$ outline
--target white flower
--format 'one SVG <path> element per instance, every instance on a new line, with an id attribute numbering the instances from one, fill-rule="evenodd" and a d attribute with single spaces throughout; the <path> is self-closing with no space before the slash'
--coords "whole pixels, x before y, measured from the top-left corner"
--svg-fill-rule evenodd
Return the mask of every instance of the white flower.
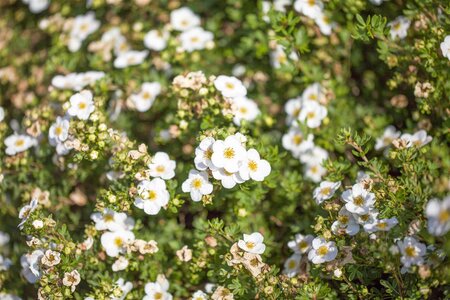
<path id="1" fill-rule="evenodd" d="M 149 180 L 145 180 L 139 183 L 137 187 L 138 192 L 138 196 L 135 198 L 134 205 L 139 208 L 144 210 L 144 212 L 150 215 L 157 215 L 161 208 L 166 206 L 168 203 L 170 195 L 166 188 L 166 185 L 163 179 L 155 178 L 150 181 Z"/>
<path id="2" fill-rule="evenodd" d="M 43 228 L 44 224 L 42 220 L 35 220 L 32 222 L 32 226 L 36 229 L 40 229 Z"/>
<path id="3" fill-rule="evenodd" d="M 292 0 L 274 0 L 273 4 L 274 8 L 275 11 L 284 12 L 286 12 L 286 6 L 288 6 L 292 4 Z"/>
<path id="4" fill-rule="evenodd" d="M 243 234 L 243 240 L 239 240 L 238 243 L 238 247 L 247 252 L 255 254 L 263 254 L 266 248 L 265 244 L 263 243 L 264 237 L 259 232 L 255 232 L 249 235 L 247 234 Z"/>
<path id="5" fill-rule="evenodd" d="M 426 209 L 426 216 L 428 220 L 428 231 L 433 235 L 438 236 L 442 236 L 450 230 L 450 196 L 446 196 L 442 202 L 435 198 L 430 200 L 427 204 Z"/>
<path id="6" fill-rule="evenodd" d="M 397 244 L 399 248 L 401 255 L 401 261 L 404 267 L 408 268 L 414 265 L 421 265 L 423 262 L 423 257 L 426 253 L 426 245 L 418 242 L 415 238 L 411 237 L 405 237 L 403 241 L 398 241 Z"/>
<path id="7" fill-rule="evenodd" d="M 143 300 L 170 300 L 173 298 L 172 296 L 168 291 L 169 286 L 169 282 L 167 280 L 164 276 L 158 275 L 157 281 L 148 283 L 145 286 L 145 290 L 146 296 L 144 296 Z"/>
<path id="8" fill-rule="evenodd" d="M 148 164 L 150 176 L 155 177 L 159 177 L 165 180 L 172 179 L 175 175 L 176 162 L 175 161 L 170 159 L 167 153 L 163 152 L 157 152 L 152 158 L 150 164 Z"/>
<path id="9" fill-rule="evenodd" d="M 113 263 L 112 267 L 112 271 L 117 272 L 123 270 L 124 270 L 128 267 L 129 263 L 128 259 L 127 259 L 123 256 L 119 256 L 119 258 Z"/>
<path id="10" fill-rule="evenodd" d="M 301 96 L 301 97 L 303 101 L 313 101 L 318 102 L 322 100 L 325 96 L 324 92 L 321 85 L 319 85 L 321 84 L 316 82 L 306 87 Z"/>
<path id="11" fill-rule="evenodd" d="M 384 148 L 390 146 L 392 142 L 393 141 L 398 138 L 401 134 L 399 131 L 397 131 L 395 127 L 391 125 L 391 126 L 386 127 L 384 131 L 382 136 L 376 140 L 375 149 L 375 150 L 379 150 Z"/>
<path id="12" fill-rule="evenodd" d="M 373 209 L 370 210 L 370 211 L 365 214 L 353 214 L 353 216 L 357 222 L 358 224 L 363 225 L 363 226 L 366 232 L 366 226 L 372 227 L 371 226 L 378 221 L 377 217 L 379 213 L 377 210 Z"/>
<path id="13" fill-rule="evenodd" d="M 231 173 L 222 168 L 218 169 L 216 167 L 213 171 L 212 169 L 212 174 L 215 179 L 220 180 L 223 187 L 227 189 L 231 189 L 232 188 L 237 184 L 239 184 L 245 182 L 245 180 L 240 177 L 239 172 Z"/>
<path id="14" fill-rule="evenodd" d="M 297 121 L 301 110 L 302 104 L 303 99 L 300 97 L 297 98 L 289 99 L 285 104 L 284 108 L 287 115 L 287 117 L 286 121 L 287 125 L 296 125 L 296 121 Z"/>
<path id="15" fill-rule="evenodd" d="M 309 148 L 308 148 L 306 152 L 301 152 L 300 155 L 300 161 L 305 164 L 312 166 L 316 166 L 321 164 L 324 160 L 328 159 L 328 152 L 324 149 L 318 146 L 314 146 Z"/>
<path id="16" fill-rule="evenodd" d="M 419 148 L 431 142 L 432 141 L 432 137 L 427 135 L 427 132 L 424 130 L 419 130 L 412 135 L 407 133 L 403 134 L 400 138 L 405 141 L 406 141 L 407 145 L 407 147 L 411 147 L 414 146 Z"/>
<path id="17" fill-rule="evenodd" d="M 47 9 L 50 4 L 50 0 L 22 0 L 23 3 L 28 4 L 29 8 L 32 13 L 37 14 Z"/>
<path id="18" fill-rule="evenodd" d="M 322 34 L 327 35 L 327 36 L 331 34 L 334 27 L 335 27 L 335 23 L 332 22 L 327 15 L 321 12 L 315 19 L 315 21 L 319 28 Z"/>
<path id="19" fill-rule="evenodd" d="M 115 300 L 123 300 L 132 289 L 133 288 L 133 284 L 130 281 L 126 282 L 125 281 L 123 278 L 119 278 L 116 282 L 116 284 L 122 291 L 122 295 L 119 297 L 113 297 L 110 299 Z"/>
<path id="20" fill-rule="evenodd" d="M 180 31 L 185 31 L 194 27 L 196 27 L 200 25 L 200 18 L 195 14 L 190 9 L 186 7 L 183 7 L 178 9 L 174 10 L 170 13 L 170 24 L 172 25 L 173 29 Z"/>
<path id="21" fill-rule="evenodd" d="M 246 151 L 245 149 L 237 138 L 233 136 L 229 136 L 223 141 L 221 140 L 215 141 L 212 147 L 213 153 L 211 157 L 211 161 L 216 168 L 224 168 L 228 172 L 233 173 L 238 171 L 244 159 L 245 159 Z"/>
<path id="22" fill-rule="evenodd" d="M 246 158 L 239 169 L 239 176 L 244 180 L 252 179 L 256 181 L 263 181 L 265 177 L 269 175 L 271 171 L 271 167 L 269 163 L 265 160 L 260 158 L 259 154 L 256 150 L 252 148 L 247 151 Z"/>
<path id="23" fill-rule="evenodd" d="M 444 57 L 447 57 L 450 61 L 450 35 L 447 35 L 444 40 L 440 45 L 440 48 Z"/>
<path id="24" fill-rule="evenodd" d="M 197 50 L 201 50 L 206 48 L 208 44 L 212 42 L 214 37 L 212 32 L 206 31 L 200 27 L 194 27 L 180 34 L 179 38 L 181 42 L 181 47 L 184 51 L 191 52 Z"/>
<path id="25" fill-rule="evenodd" d="M 0 272 L 3 271 L 7 271 L 11 266 L 12 265 L 12 261 L 9 259 L 0 254 Z M 1 293 L 0 295 L 0 299 L 3 299 Z"/>
<path id="26" fill-rule="evenodd" d="M 119 54 L 114 61 L 114 67 L 119 69 L 141 64 L 147 56 L 148 54 L 148 50 L 138 51 L 134 50 L 130 50 Z"/>
<path id="27" fill-rule="evenodd" d="M 352 214 L 343 207 L 339 212 L 338 219 L 332 224 L 331 229 L 334 234 L 340 234 L 341 232 L 342 231 L 351 236 L 352 236 L 358 233 L 360 229 L 359 225 L 354 218 Z"/>
<path id="28" fill-rule="evenodd" d="M 293 156 L 296 158 L 299 158 L 301 154 L 307 152 L 305 151 L 311 150 L 314 146 L 313 141 L 314 137 L 311 133 L 306 137 L 300 128 L 295 127 L 291 127 L 287 133 L 283 135 L 282 140 L 282 144 L 285 149 L 291 151 Z"/>
<path id="29" fill-rule="evenodd" d="M 144 112 L 150 109 L 156 98 L 161 92 L 161 84 L 157 82 L 146 82 L 142 84 L 140 92 L 137 94 L 131 94 L 130 98 L 136 108 L 139 112 Z"/>
<path id="30" fill-rule="evenodd" d="M 2 247 L 8 244 L 10 240 L 10 237 L 8 233 L 0 231 L 0 247 Z"/>
<path id="31" fill-rule="evenodd" d="M 338 250 L 334 242 L 331 241 L 329 242 L 322 238 L 315 238 L 312 242 L 312 248 L 309 252 L 308 254 L 308 258 L 312 263 L 316 264 L 320 264 L 322 263 L 331 261 L 335 259 L 337 255 L 338 251 Z"/>
<path id="32" fill-rule="evenodd" d="M 213 155 L 212 146 L 215 141 L 215 139 L 211 137 L 206 137 L 201 141 L 199 145 L 195 150 L 195 154 L 196 156 L 194 160 L 195 165 L 197 169 L 201 171 L 205 170 L 208 168 L 212 169 L 216 169 L 215 168 L 211 161 L 212 153 Z"/>
<path id="33" fill-rule="evenodd" d="M 312 242 L 314 238 L 312 235 L 308 235 L 296 234 L 294 240 L 288 242 L 288 247 L 296 253 L 299 254 L 303 254 L 308 252 L 311 248 Z"/>
<path id="34" fill-rule="evenodd" d="M 119 213 L 109 208 L 105 208 L 102 213 L 98 212 L 91 214 L 91 218 L 95 223 L 95 230 L 105 230 L 114 231 L 123 230 L 127 228 L 126 222 L 127 218 L 126 214 L 121 212 Z"/>
<path id="35" fill-rule="evenodd" d="M 373 193 L 369 192 L 365 189 L 364 190 L 363 184 L 359 183 L 354 185 L 351 189 L 344 191 L 342 195 L 342 199 L 346 202 L 345 207 L 349 212 L 362 215 L 363 214 L 367 214 L 374 206 L 375 200 L 375 196 Z"/>
<path id="36" fill-rule="evenodd" d="M 229 98 L 242 97 L 246 96 L 247 92 L 246 88 L 238 78 L 231 76 L 219 75 L 214 81 L 214 87 L 221 92 L 223 96 Z"/>
<path id="37" fill-rule="evenodd" d="M 284 262 L 284 266 L 283 273 L 287 275 L 287 276 L 291 278 L 295 276 L 299 273 L 300 269 L 300 265 L 301 255 L 300 255 L 296 253 L 292 255 Z"/>
<path id="38" fill-rule="evenodd" d="M 397 218 L 393 217 L 394 218 L 376 220 L 372 223 L 366 224 L 364 226 L 365 231 L 371 233 L 379 231 L 390 231 L 394 226 L 398 224 L 398 222 Z"/>
<path id="39" fill-rule="evenodd" d="M 144 37 L 144 44 L 148 49 L 156 51 L 160 51 L 164 50 L 167 46 L 167 42 L 170 36 L 168 31 L 164 30 L 150 30 Z"/>
<path id="40" fill-rule="evenodd" d="M 310 128 L 316 128 L 320 126 L 322 121 L 327 115 L 327 111 L 326 107 L 322 105 L 315 101 L 304 101 L 303 104 L 302 109 L 300 112 L 299 116 L 299 120 L 304 123 Z"/>
<path id="41" fill-rule="evenodd" d="M 88 35 L 89 35 L 95 31 L 100 27 L 100 22 L 95 19 L 95 15 L 93 12 L 89 12 L 88 14 L 82 15 L 77 16 L 73 21 L 71 30 L 69 36 L 69 43 L 68 47 L 71 52 L 75 52 L 79 50 L 81 46 L 82 41 L 86 39 Z"/>
<path id="42" fill-rule="evenodd" d="M 4 120 L 5 114 L 4 108 L 0 106 L 0 122 L 2 122 Z"/>
<path id="43" fill-rule="evenodd" d="M 256 118 L 260 113 L 260 112 L 257 105 L 255 101 L 252 100 L 245 97 L 236 97 L 238 98 L 233 98 L 232 105 L 232 110 L 234 115 L 233 122 L 238 126 L 240 126 L 242 120 L 245 120 L 250 122 L 256 119 Z"/>
<path id="44" fill-rule="evenodd" d="M 105 72 L 93 71 L 89 71 L 84 73 L 70 73 L 66 75 L 57 75 L 52 78 L 51 85 L 59 89 L 71 89 L 75 91 L 79 91 L 83 89 L 86 85 L 91 85 L 97 81 L 105 76 Z"/>
<path id="45" fill-rule="evenodd" d="M 411 21 L 403 16 L 398 16 L 394 21 L 390 22 L 386 25 L 390 27 L 390 34 L 392 39 L 394 39 L 398 38 L 403 39 L 407 36 L 407 31 L 410 27 Z"/>
<path id="46" fill-rule="evenodd" d="M 9 155 L 15 155 L 18 153 L 23 152 L 36 145 L 36 140 L 30 136 L 26 135 L 13 134 L 13 135 L 8 136 L 4 141 L 6 148 L 5 152 Z"/>
<path id="47" fill-rule="evenodd" d="M 49 139 L 58 140 L 56 141 L 62 142 L 66 140 L 68 136 L 69 126 L 69 121 L 66 119 L 59 117 L 57 117 L 56 122 L 50 127 L 49 132 Z"/>
<path id="48" fill-rule="evenodd" d="M 272 66 L 276 69 L 280 69 L 283 65 L 287 65 L 289 63 L 289 59 L 292 61 L 298 61 L 299 57 L 295 51 L 291 51 L 289 55 L 288 56 L 285 50 L 285 49 L 286 48 L 281 45 L 276 45 L 275 49 L 271 51 L 270 56 Z"/>
<path id="49" fill-rule="evenodd" d="M 309 179 L 316 183 L 321 181 L 323 176 L 326 174 L 327 170 L 319 163 L 314 163 L 316 164 L 310 163 L 312 164 L 307 164 L 305 167 L 304 176 Z"/>
<path id="50" fill-rule="evenodd" d="M 308 17 L 314 19 L 315 19 L 322 13 L 323 5 L 322 1 L 318 0 L 296 0 L 294 3 L 294 9 L 298 12 L 302 13 Z"/>
<path id="51" fill-rule="evenodd" d="M 208 181 L 208 174 L 203 171 L 200 172 L 196 170 L 190 170 L 188 179 L 185 180 L 182 185 L 182 191 L 186 193 L 189 192 L 192 200 L 197 202 L 201 200 L 202 196 L 211 194 L 213 189 L 213 185 Z"/>
<path id="52" fill-rule="evenodd" d="M 70 97 L 70 106 L 67 112 L 70 116 L 75 116 L 82 120 L 87 120 L 92 112 L 96 109 L 95 108 L 93 100 L 93 96 L 91 92 L 87 90 L 84 90 L 75 94 Z"/>
<path id="53" fill-rule="evenodd" d="M 21 230 L 23 225 L 26 221 L 27 221 L 32 212 L 37 208 L 38 202 L 37 198 L 32 198 L 29 204 L 26 205 L 21 208 L 19 212 L 19 217 L 21 220 L 20 224 L 18 226 Z"/>
<path id="54" fill-rule="evenodd" d="M 63 285 L 66 286 L 71 287 L 71 291 L 74 292 L 76 287 L 80 282 L 81 280 L 79 272 L 76 270 L 74 270 L 70 272 L 66 272 L 62 281 Z"/>
<path id="55" fill-rule="evenodd" d="M 22 256 L 20 260 L 22 268 L 21 274 L 24 276 L 29 283 L 36 283 L 40 278 L 42 274 L 40 269 L 40 265 L 41 259 L 44 255 L 44 252 L 41 250 L 35 250 L 31 253 L 28 253 Z"/>
<path id="56" fill-rule="evenodd" d="M 208 299 L 208 295 L 202 291 L 201 290 L 197 290 L 192 296 L 192 300 L 206 300 Z"/>
<path id="57" fill-rule="evenodd" d="M 373 3 L 371 4 L 377 5 L 377 6 L 381 4 L 384 0 L 369 0 L 369 2 Z"/>
<path id="58" fill-rule="evenodd" d="M 106 252 L 107 255 L 111 257 L 117 257 L 120 253 L 124 253 L 126 245 L 133 241 L 135 237 L 132 231 L 124 230 L 119 230 L 112 232 L 104 232 L 101 237 L 101 243 Z"/>
<path id="59" fill-rule="evenodd" d="M 41 259 L 41 263 L 46 266 L 49 267 L 55 266 L 61 262 L 61 257 L 60 259 L 61 254 L 58 252 L 48 249 L 44 254 L 44 255 Z"/>
<path id="60" fill-rule="evenodd" d="M 112 46 L 114 49 L 114 55 L 118 55 L 123 52 L 128 51 L 130 48 L 127 42 L 125 37 L 122 35 L 119 27 L 114 27 L 108 30 L 109 31 L 104 32 L 101 38 L 101 43 L 110 47 Z"/>
<path id="61" fill-rule="evenodd" d="M 315 188 L 313 192 L 313 196 L 316 201 L 317 204 L 321 204 L 324 201 L 332 198 L 337 189 L 341 186 L 341 182 L 336 182 L 324 181 L 322 182 L 321 182 L 319 187 Z"/>

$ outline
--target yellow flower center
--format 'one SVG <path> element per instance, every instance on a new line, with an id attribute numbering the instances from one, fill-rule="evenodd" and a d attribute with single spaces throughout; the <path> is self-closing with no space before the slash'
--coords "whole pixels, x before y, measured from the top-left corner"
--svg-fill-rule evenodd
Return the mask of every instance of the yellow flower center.
<path id="1" fill-rule="evenodd" d="M 191 42 L 194 43 L 195 43 L 199 42 L 199 38 L 195 36 L 191 38 Z"/>
<path id="2" fill-rule="evenodd" d="M 193 181 L 192 179 L 191 186 L 192 188 L 196 189 L 200 189 L 202 185 L 202 183 L 201 179 L 197 178 L 196 177 Z"/>
<path id="3" fill-rule="evenodd" d="M 303 138 L 301 135 L 294 135 L 292 139 L 292 142 L 296 145 L 298 145 L 302 142 Z"/>
<path id="4" fill-rule="evenodd" d="M 163 299 L 163 294 L 160 292 L 158 292 L 154 294 L 154 299 L 160 300 L 158 299 Z"/>
<path id="5" fill-rule="evenodd" d="M 20 147 L 24 145 L 25 143 L 26 142 L 22 139 L 18 139 L 17 141 L 16 139 L 15 145 L 16 147 Z"/>
<path id="6" fill-rule="evenodd" d="M 362 196 L 358 196 L 354 198 L 354 201 L 353 201 L 356 206 L 362 206 L 364 204 L 364 200 Z"/>
<path id="7" fill-rule="evenodd" d="M 142 97 L 144 100 L 148 100 L 151 99 L 151 94 L 150 93 L 146 91 L 146 93 L 145 91 L 142 95 Z"/>
<path id="8" fill-rule="evenodd" d="M 385 222 L 379 222 L 377 225 L 378 228 L 381 229 L 386 229 L 387 227 L 387 223 Z"/>
<path id="9" fill-rule="evenodd" d="M 450 217 L 450 212 L 448 210 L 444 210 L 440 212 L 438 218 L 440 223 L 445 223 L 449 221 Z"/>
<path id="10" fill-rule="evenodd" d="M 239 111 L 243 114 L 246 114 L 248 111 L 249 110 L 245 107 L 240 107 Z"/>
<path id="11" fill-rule="evenodd" d="M 340 223 L 343 225 L 344 225 L 348 224 L 349 218 L 348 216 L 344 215 L 340 216 L 339 215 L 339 219 L 338 217 Z"/>
<path id="12" fill-rule="evenodd" d="M 326 196 L 330 194 L 331 190 L 331 189 L 330 187 L 326 187 L 324 188 L 320 191 L 320 195 L 321 194 L 324 196 Z"/>
<path id="13" fill-rule="evenodd" d="M 114 244 L 118 247 L 122 247 L 123 243 L 124 243 L 122 238 L 118 237 L 117 236 L 114 240 Z"/>
<path id="14" fill-rule="evenodd" d="M 61 135 L 63 131 L 62 127 L 61 126 L 57 126 L 55 129 L 56 136 L 57 135 Z"/>
<path id="15" fill-rule="evenodd" d="M 308 98 L 311 100 L 317 100 L 317 98 L 318 98 L 316 94 L 310 94 Z"/>
<path id="16" fill-rule="evenodd" d="M 230 159 L 234 158 L 235 154 L 235 150 L 233 148 L 229 147 L 225 149 L 223 154 L 226 159 Z"/>
<path id="17" fill-rule="evenodd" d="M 319 171 L 317 166 L 312 166 L 314 167 L 311 167 L 310 171 L 311 169 L 311 173 L 315 174 L 319 172 L 317 171 Z"/>
<path id="18" fill-rule="evenodd" d="M 114 216 L 111 214 L 106 214 L 104 217 L 104 221 L 106 222 L 110 222 L 114 221 Z"/>
<path id="19" fill-rule="evenodd" d="M 405 254 L 410 257 L 416 257 L 417 255 L 417 253 L 415 247 L 411 246 L 407 246 L 405 249 Z"/>
<path id="20" fill-rule="evenodd" d="M 326 246 L 320 246 L 317 251 L 317 254 L 321 256 L 323 256 L 327 254 L 328 252 L 328 247 Z"/>
<path id="21" fill-rule="evenodd" d="M 78 104 L 78 108 L 81 109 L 85 109 L 87 106 L 85 102 L 81 102 Z"/>
<path id="22" fill-rule="evenodd" d="M 159 173 L 161 173 L 165 171 L 165 167 L 163 165 L 159 165 L 156 167 L 156 171 Z"/>
<path id="23" fill-rule="evenodd" d="M 299 113 L 300 113 L 300 109 L 298 108 L 293 111 L 293 115 L 294 117 L 298 117 Z"/>
<path id="24" fill-rule="evenodd" d="M 253 249 L 255 246 L 256 245 L 252 242 L 246 242 L 246 247 L 249 249 Z"/>
<path id="25" fill-rule="evenodd" d="M 203 153 L 204 158 L 211 159 L 213 152 L 211 148 L 208 148 L 204 153 L 204 155 Z"/>
<path id="26" fill-rule="evenodd" d="M 252 160 L 251 159 L 248 163 L 248 167 L 250 171 L 255 172 L 257 170 L 258 166 L 256 162 Z"/>
<path id="27" fill-rule="evenodd" d="M 298 244 L 298 248 L 301 250 L 306 249 L 308 247 L 308 243 L 306 241 L 302 241 Z"/>
<path id="28" fill-rule="evenodd" d="M 296 266 L 296 262 L 294 260 L 290 260 L 288 263 L 288 268 L 290 269 L 294 269 Z"/>
<path id="29" fill-rule="evenodd" d="M 230 89 L 234 89 L 234 87 L 235 87 L 233 83 L 229 82 L 228 82 L 225 84 L 226 88 Z"/>
<path id="30" fill-rule="evenodd" d="M 313 112 L 308 112 L 307 114 L 307 118 L 310 119 L 314 118 L 316 114 L 314 113 L 316 112 L 311 111 Z"/>

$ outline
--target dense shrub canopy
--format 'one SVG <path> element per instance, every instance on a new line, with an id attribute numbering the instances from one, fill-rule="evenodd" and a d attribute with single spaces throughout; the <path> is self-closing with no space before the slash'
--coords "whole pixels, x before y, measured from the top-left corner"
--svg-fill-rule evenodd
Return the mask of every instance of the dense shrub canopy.
<path id="1" fill-rule="evenodd" d="M 450 4 L 444 0 L 284 0 L 262 1 L 238 0 L 98 0 L 76 1 L 48 0 L 2 0 L 0 10 L 0 299 L 442 299 L 450 297 L 450 174 L 449 138 L 450 92 Z"/>

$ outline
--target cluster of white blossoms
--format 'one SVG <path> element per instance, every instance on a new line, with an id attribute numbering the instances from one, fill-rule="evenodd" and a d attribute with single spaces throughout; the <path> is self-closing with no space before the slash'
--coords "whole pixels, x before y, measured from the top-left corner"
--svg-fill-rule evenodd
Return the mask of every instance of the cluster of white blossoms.
<path id="1" fill-rule="evenodd" d="M 137 194 L 134 203 L 136 207 L 143 209 L 146 214 L 153 215 L 157 215 L 162 208 L 166 208 L 169 201 L 170 196 L 164 180 L 169 180 L 175 176 L 176 161 L 170 159 L 169 154 L 162 152 L 157 152 L 152 158 L 148 166 L 149 169 L 145 171 L 145 177 L 140 177 L 141 181 L 137 187 Z M 151 176 L 154 179 L 150 179 Z"/>
<path id="2" fill-rule="evenodd" d="M 288 100 L 285 105 L 285 109 L 287 116 L 287 123 L 290 127 L 287 133 L 282 136 L 282 144 L 285 149 L 290 151 L 294 157 L 299 159 L 305 166 L 304 176 L 315 182 L 320 182 L 321 178 L 326 174 L 326 169 L 322 166 L 322 162 L 328 158 L 328 152 L 324 149 L 314 144 L 314 138 L 313 134 L 305 134 L 299 126 L 300 123 L 311 129 L 319 127 L 324 119 L 327 115 L 327 108 L 320 103 L 326 103 L 325 92 L 319 83 L 314 83 L 306 88 L 300 97 Z"/>
<path id="3" fill-rule="evenodd" d="M 324 35 L 331 35 L 332 29 L 336 26 L 323 11 L 324 6 L 322 0 L 296 0 L 294 3 L 294 8 L 297 12 L 301 13 L 310 18 L 314 20 L 316 24 Z"/>
<path id="4" fill-rule="evenodd" d="M 64 75 L 57 75 L 53 77 L 51 82 L 52 86 L 61 89 L 70 89 L 76 91 L 80 91 L 85 87 L 93 84 L 98 80 L 104 77 L 106 73 L 99 71 L 87 71 L 89 72 L 75 73 L 71 73 Z"/>
<path id="5" fill-rule="evenodd" d="M 407 32 L 411 24 L 410 20 L 403 16 L 398 16 L 396 19 L 391 22 L 387 24 L 390 28 L 390 35 L 392 39 L 403 39 L 407 36 Z"/>
<path id="6" fill-rule="evenodd" d="M 74 18 L 69 24 L 70 29 L 69 34 L 68 47 L 71 52 L 77 52 L 81 47 L 82 43 L 88 36 L 100 28 L 100 21 L 96 20 L 94 12 L 89 12 L 84 15 L 80 15 Z"/>
<path id="7" fill-rule="evenodd" d="M 381 150 L 390 146 L 393 142 L 398 141 L 403 143 L 406 148 L 415 147 L 419 148 L 424 146 L 432 141 L 432 137 L 428 135 L 425 130 L 420 130 L 412 134 L 406 133 L 402 134 L 399 130 L 398 132 L 395 127 L 391 125 L 391 126 L 386 127 L 381 137 L 376 140 L 375 150 Z"/>
<path id="8" fill-rule="evenodd" d="M 213 37 L 213 33 L 205 30 L 200 25 L 201 21 L 199 16 L 195 14 L 192 10 L 186 7 L 182 7 L 172 11 L 170 15 L 170 24 L 168 24 L 161 29 L 153 29 L 148 32 L 147 33 L 144 38 L 144 43 L 147 48 L 154 51 L 161 51 L 165 49 L 169 42 L 171 30 L 172 31 L 182 32 L 175 38 L 179 46 L 177 50 L 181 52 L 192 52 L 197 50 L 201 50 L 206 48 L 210 49 L 214 46 Z"/>
<path id="9" fill-rule="evenodd" d="M 271 173 L 271 166 L 266 160 L 262 159 L 256 149 L 251 148 L 247 150 L 245 146 L 247 140 L 245 136 L 237 132 L 236 134 L 229 136 L 224 140 L 216 140 L 211 137 L 204 138 L 195 150 L 195 157 L 194 162 L 197 170 L 190 170 L 188 179 L 183 183 L 182 188 L 183 192 L 189 192 L 193 201 L 200 201 L 203 195 L 207 195 L 211 193 L 213 189 L 212 184 L 208 180 L 210 173 L 215 180 L 220 180 L 223 187 L 229 189 L 233 188 L 237 184 L 242 183 L 250 179 L 257 181 L 262 181 Z"/>
<path id="10" fill-rule="evenodd" d="M 241 80 L 233 76 L 219 75 L 214 81 L 214 85 L 217 90 L 221 93 L 225 100 L 229 103 L 231 107 L 231 111 L 230 111 L 233 116 L 233 121 L 235 125 L 240 126 L 243 119 L 244 121 L 252 122 L 261 113 L 255 101 L 246 97 L 247 93 L 247 89 L 244 85 Z M 228 111 L 223 113 L 228 114 Z"/>
<path id="11" fill-rule="evenodd" d="M 411 272 L 411 266 L 419 266 L 424 264 L 424 256 L 426 255 L 427 249 L 426 245 L 417 241 L 414 237 L 406 237 L 401 241 L 397 242 L 398 249 L 400 252 L 401 256 L 400 260 L 403 265 L 401 269 L 401 273 Z"/>
<path id="12" fill-rule="evenodd" d="M 300 273 L 302 257 L 307 254 L 308 260 L 315 264 L 320 264 L 332 261 L 336 258 L 338 251 L 336 244 L 332 241 L 327 241 L 323 238 L 317 237 L 315 238 L 311 235 L 296 234 L 294 240 L 288 242 L 288 246 L 294 253 L 285 261 L 283 273 L 289 277 L 293 277 Z"/>
<path id="13" fill-rule="evenodd" d="M 254 233 L 247 235 L 249 234 L 243 234 L 243 239 L 238 241 L 237 246 L 241 249 L 249 253 L 256 254 L 263 254 L 266 248 L 265 244 L 263 243 L 264 239 L 264 237 L 258 232 L 254 232 Z"/>

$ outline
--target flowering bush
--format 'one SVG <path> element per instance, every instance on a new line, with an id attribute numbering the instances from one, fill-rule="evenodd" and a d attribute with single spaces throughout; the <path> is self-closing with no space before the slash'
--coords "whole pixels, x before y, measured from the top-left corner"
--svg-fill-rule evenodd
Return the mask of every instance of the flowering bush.
<path id="1" fill-rule="evenodd" d="M 258 1 L 97 0 L 79 1 L 43 0 L 2 0 L 0 10 L 0 299 L 386 299 L 442 299 L 450 297 L 450 158 L 449 154 L 450 80 L 450 4 L 443 0 L 290 0 Z"/>

